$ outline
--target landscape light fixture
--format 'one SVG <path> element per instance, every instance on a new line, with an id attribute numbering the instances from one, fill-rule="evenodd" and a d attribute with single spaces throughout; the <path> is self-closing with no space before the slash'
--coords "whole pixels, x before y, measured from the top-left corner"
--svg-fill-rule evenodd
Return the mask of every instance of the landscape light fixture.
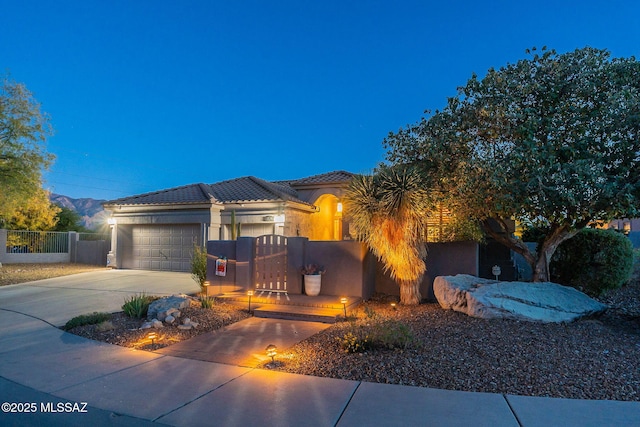
<path id="1" fill-rule="evenodd" d="M 150 341 L 151 339 L 152 346 L 154 343 L 156 342 L 154 342 L 157 337 L 157 333 L 155 332 L 149 332 L 148 336 L 147 336 Z"/>
<path id="2" fill-rule="evenodd" d="M 273 344 L 271 344 L 266 347 L 266 352 L 267 356 L 272 358 L 272 362 L 274 362 L 274 359 L 277 354 L 277 347 Z"/>
<path id="3" fill-rule="evenodd" d="M 204 296 L 208 296 L 208 289 L 210 285 L 210 281 L 204 281 L 203 285 L 204 289 Z"/>
<path id="4" fill-rule="evenodd" d="M 396 304 L 397 303 L 393 302 L 391 304 L 392 309 L 395 311 L 396 309 Z"/>
<path id="5" fill-rule="evenodd" d="M 251 312 L 251 298 L 253 295 L 254 294 L 253 291 L 249 290 L 248 292 L 247 290 L 248 300 L 248 310 L 250 314 Z"/>
<path id="6" fill-rule="evenodd" d="M 343 306 L 345 320 L 347 317 L 346 308 L 346 304 L 348 300 L 348 299 L 343 297 L 340 301 L 341 302 Z"/>

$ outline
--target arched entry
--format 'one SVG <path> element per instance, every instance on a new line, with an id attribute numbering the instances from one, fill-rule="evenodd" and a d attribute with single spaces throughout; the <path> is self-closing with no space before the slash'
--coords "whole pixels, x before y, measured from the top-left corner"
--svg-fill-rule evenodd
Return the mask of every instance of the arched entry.
<path id="1" fill-rule="evenodd" d="M 318 198 L 314 204 L 319 210 L 318 212 L 311 214 L 310 220 L 311 226 L 311 232 L 309 238 L 312 240 L 342 240 L 342 205 L 337 197 L 331 194 L 324 194 Z"/>

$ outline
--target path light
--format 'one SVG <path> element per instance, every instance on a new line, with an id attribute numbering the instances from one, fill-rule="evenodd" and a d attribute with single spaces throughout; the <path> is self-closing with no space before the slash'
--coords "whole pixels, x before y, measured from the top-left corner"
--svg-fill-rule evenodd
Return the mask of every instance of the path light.
<path id="1" fill-rule="evenodd" d="M 249 290 L 248 292 L 247 290 L 248 300 L 248 310 L 250 314 L 251 312 L 251 298 L 253 295 L 253 291 Z"/>
<path id="2" fill-rule="evenodd" d="M 154 340 L 157 339 L 157 333 L 155 332 L 149 332 L 148 336 L 146 337 L 150 340 L 151 340 L 152 345 L 154 344 Z"/>
<path id="3" fill-rule="evenodd" d="M 277 354 L 277 347 L 273 344 L 271 344 L 266 347 L 266 352 L 267 356 L 272 358 L 272 362 L 274 362 L 274 359 Z"/>
<path id="4" fill-rule="evenodd" d="M 208 289 L 210 285 L 210 281 L 204 281 L 204 284 L 203 282 L 205 296 L 208 296 Z"/>
<path id="5" fill-rule="evenodd" d="M 395 310 L 396 310 L 396 304 L 397 303 L 393 302 L 391 304 L 392 309 Z"/>
<path id="6" fill-rule="evenodd" d="M 348 300 L 349 299 L 342 297 L 340 301 L 343 305 L 344 313 L 345 320 L 347 317 L 346 308 L 346 304 Z"/>

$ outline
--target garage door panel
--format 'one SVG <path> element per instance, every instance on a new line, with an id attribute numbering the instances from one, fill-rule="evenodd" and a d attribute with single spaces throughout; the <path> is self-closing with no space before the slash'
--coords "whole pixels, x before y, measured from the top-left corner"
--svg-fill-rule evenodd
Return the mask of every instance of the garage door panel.
<path id="1" fill-rule="evenodd" d="M 122 263 L 124 268 L 141 269 L 165 271 L 190 271 L 193 247 L 198 241 L 200 225 L 133 225 L 131 229 L 131 246 L 126 248 L 122 253 L 131 255 L 125 255 Z"/>

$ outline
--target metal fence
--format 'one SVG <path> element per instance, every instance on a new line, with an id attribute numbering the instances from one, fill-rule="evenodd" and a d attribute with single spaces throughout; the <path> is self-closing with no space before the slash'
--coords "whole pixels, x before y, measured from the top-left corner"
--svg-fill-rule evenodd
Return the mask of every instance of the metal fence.
<path id="1" fill-rule="evenodd" d="M 65 232 L 55 232 L 27 231 L 7 230 L 6 253 L 26 254 L 29 253 L 69 253 L 69 233 Z"/>

